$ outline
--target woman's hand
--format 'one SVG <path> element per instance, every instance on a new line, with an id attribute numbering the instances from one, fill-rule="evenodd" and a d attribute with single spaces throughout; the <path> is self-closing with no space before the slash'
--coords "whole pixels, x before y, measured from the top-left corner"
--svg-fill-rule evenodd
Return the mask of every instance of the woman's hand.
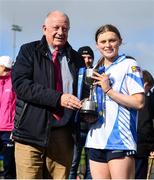
<path id="1" fill-rule="evenodd" d="M 105 93 L 109 91 L 111 89 L 109 75 L 108 75 L 104 73 L 100 74 L 94 71 L 93 74 L 92 78 L 95 80 L 97 80 L 92 84 L 97 85 L 98 85 L 102 87 L 102 89 Z"/>

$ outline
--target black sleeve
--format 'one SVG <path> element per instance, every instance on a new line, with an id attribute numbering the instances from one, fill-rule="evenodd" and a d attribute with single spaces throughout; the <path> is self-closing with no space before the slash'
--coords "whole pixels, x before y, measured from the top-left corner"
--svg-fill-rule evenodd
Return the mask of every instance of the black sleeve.
<path id="1" fill-rule="evenodd" d="M 90 93 L 90 85 L 89 87 L 86 83 L 85 85 L 85 82 L 83 82 L 82 95 L 82 99 L 87 98 L 89 97 Z"/>
<path id="2" fill-rule="evenodd" d="M 150 107 L 153 120 L 154 118 L 154 88 L 150 93 Z"/>

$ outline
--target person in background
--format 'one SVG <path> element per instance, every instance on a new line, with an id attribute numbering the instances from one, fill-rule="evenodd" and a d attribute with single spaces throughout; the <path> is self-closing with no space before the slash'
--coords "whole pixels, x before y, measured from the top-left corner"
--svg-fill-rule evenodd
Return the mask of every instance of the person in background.
<path id="1" fill-rule="evenodd" d="M 86 67 L 87 68 L 92 68 L 94 59 L 94 53 L 92 49 L 90 48 L 92 47 L 86 46 L 82 46 L 84 47 L 81 47 L 78 49 L 78 53 L 83 57 Z"/>
<path id="2" fill-rule="evenodd" d="M 11 138 L 11 134 L 14 127 L 14 122 L 16 97 L 15 93 L 12 88 L 11 76 L 11 72 L 13 60 L 8 56 L 0 56 L 0 151 L 4 158 L 4 169 L 3 174 L 0 175 L 7 179 L 12 179 L 16 178 L 15 162 L 14 157 L 14 144 Z"/>
<path id="3" fill-rule="evenodd" d="M 144 104 L 144 89 L 143 85 L 142 72 L 135 59 L 128 57 L 124 54 L 120 54 L 119 51 L 120 46 L 122 43 L 122 39 L 119 30 L 114 26 L 110 24 L 107 24 L 102 26 L 97 30 L 95 35 L 96 45 L 102 55 L 102 57 L 98 64 L 98 72 L 94 72 L 93 79 L 95 80 L 94 85 L 96 85 L 97 93 L 96 95 L 98 100 L 98 109 L 100 109 L 98 116 L 98 120 L 92 124 L 87 136 L 85 147 L 89 148 L 90 168 L 91 174 L 93 179 L 133 179 L 135 176 L 135 161 L 134 156 L 136 152 L 136 138 L 137 134 L 136 130 L 137 110 L 143 108 Z M 89 121 L 90 117 L 86 120 Z"/>
<path id="4" fill-rule="evenodd" d="M 31 179 L 40 178 L 67 179 L 69 174 L 73 155 L 73 148 L 74 144 L 72 134 L 73 129 L 72 129 L 75 113 L 76 115 L 76 110 L 81 108 L 81 101 L 76 96 L 78 71 L 80 67 L 84 67 L 85 63 L 76 51 L 71 46 L 67 41 L 70 24 L 68 16 L 64 13 L 59 11 L 52 11 L 46 17 L 43 26 L 43 36 L 41 40 L 22 45 L 20 49 L 14 66 L 12 72 L 12 77 L 13 87 L 17 95 L 17 109 L 15 119 L 15 127 L 13 131 L 13 138 L 15 142 L 15 155 L 17 174 L 17 179 Z"/>
<path id="5" fill-rule="evenodd" d="M 154 80 L 151 74 L 147 70 L 143 70 L 144 89 L 145 91 L 145 106 L 139 112 L 138 116 L 137 135 L 137 152 L 135 160 L 135 179 L 146 179 L 147 175 L 148 167 L 148 158 L 150 154 L 151 151 L 154 151 L 154 130 L 153 126 L 154 112 L 154 93 L 150 91 L 152 90 L 151 89 L 154 85 Z"/>
<path id="6" fill-rule="evenodd" d="M 74 155 L 72 163 L 72 165 L 69 176 L 69 179 L 76 179 L 77 175 L 77 173 L 81 157 L 81 154 L 84 147 L 87 135 L 89 128 L 89 123 L 88 123 L 80 118 L 80 128 L 79 132 L 80 134 L 79 142 L 78 143 L 74 145 Z M 93 64 L 94 58 L 94 54 L 92 49 L 88 46 L 83 46 L 78 49 L 78 53 L 82 56 L 85 62 L 86 66 L 86 68 L 91 68 Z M 85 150 L 85 170 L 84 179 L 91 179 L 89 163 L 88 153 L 86 149 Z"/>

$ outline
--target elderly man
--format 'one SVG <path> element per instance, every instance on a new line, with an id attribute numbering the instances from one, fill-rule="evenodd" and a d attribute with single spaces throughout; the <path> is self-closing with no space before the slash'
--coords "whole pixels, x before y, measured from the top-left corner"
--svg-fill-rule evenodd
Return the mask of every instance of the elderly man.
<path id="1" fill-rule="evenodd" d="M 68 178 L 68 176 L 71 165 L 73 150 L 72 127 L 76 110 L 81 108 L 81 103 L 77 97 L 76 99 L 77 73 L 79 68 L 85 65 L 84 62 L 78 54 L 70 45 L 67 41 L 70 24 L 68 16 L 62 12 L 55 11 L 49 13 L 45 19 L 43 30 L 44 35 L 40 41 L 31 42 L 26 44 L 21 47 L 12 72 L 12 78 L 13 86 L 17 95 L 17 104 L 15 122 L 15 127 L 13 133 L 13 137 L 15 141 L 15 154 L 17 173 L 17 179 L 26 178 L 30 179 L 39 178 L 44 178 L 44 169 L 47 169 L 47 171 L 50 176 L 45 178 L 62 179 Z"/>

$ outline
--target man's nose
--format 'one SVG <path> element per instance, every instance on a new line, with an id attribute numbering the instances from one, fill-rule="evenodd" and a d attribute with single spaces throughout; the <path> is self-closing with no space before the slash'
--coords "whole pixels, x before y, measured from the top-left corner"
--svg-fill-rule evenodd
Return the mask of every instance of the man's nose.
<path id="1" fill-rule="evenodd" d="M 58 28 L 58 33 L 61 34 L 63 33 L 63 28 L 61 27 Z"/>

